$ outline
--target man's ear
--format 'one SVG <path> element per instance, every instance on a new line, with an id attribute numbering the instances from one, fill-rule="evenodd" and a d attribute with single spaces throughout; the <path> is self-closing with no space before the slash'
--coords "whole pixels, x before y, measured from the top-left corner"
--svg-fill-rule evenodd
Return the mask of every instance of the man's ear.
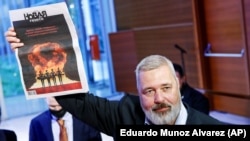
<path id="1" fill-rule="evenodd" d="M 176 82 L 177 84 L 177 86 L 180 90 L 180 86 L 179 79 L 176 75 L 175 77 Z"/>

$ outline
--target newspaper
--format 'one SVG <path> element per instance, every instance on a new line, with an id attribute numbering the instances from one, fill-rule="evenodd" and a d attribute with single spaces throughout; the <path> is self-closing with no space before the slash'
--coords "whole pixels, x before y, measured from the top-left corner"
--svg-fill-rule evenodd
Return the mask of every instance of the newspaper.
<path id="1" fill-rule="evenodd" d="M 86 77 L 83 60 L 80 49 L 76 31 L 65 2 L 26 8 L 11 10 L 9 12 L 12 25 L 15 29 L 18 38 L 24 43 L 24 47 L 18 48 L 16 52 L 16 56 L 18 63 L 22 83 L 26 98 L 27 99 L 41 98 L 53 96 L 74 94 L 84 92 L 88 92 L 89 88 Z"/>

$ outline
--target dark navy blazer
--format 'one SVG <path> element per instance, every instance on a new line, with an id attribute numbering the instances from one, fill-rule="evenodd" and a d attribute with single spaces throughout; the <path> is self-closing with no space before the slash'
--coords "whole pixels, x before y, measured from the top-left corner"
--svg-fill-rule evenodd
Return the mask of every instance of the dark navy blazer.
<path id="1" fill-rule="evenodd" d="M 29 141 L 53 141 L 52 124 L 51 125 L 52 119 L 51 112 L 48 110 L 44 112 L 32 119 L 30 124 Z M 73 140 L 76 141 L 102 141 L 100 132 L 96 130 L 92 127 L 80 121 L 73 117 Z"/>

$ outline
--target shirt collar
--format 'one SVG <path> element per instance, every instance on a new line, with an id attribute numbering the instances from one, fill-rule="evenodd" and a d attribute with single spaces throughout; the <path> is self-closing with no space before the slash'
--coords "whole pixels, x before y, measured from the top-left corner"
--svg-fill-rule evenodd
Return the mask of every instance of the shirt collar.
<path id="1" fill-rule="evenodd" d="M 188 117 L 187 111 L 182 102 L 181 103 L 181 109 L 179 114 L 176 120 L 175 125 L 185 125 L 187 120 L 187 115 Z"/>

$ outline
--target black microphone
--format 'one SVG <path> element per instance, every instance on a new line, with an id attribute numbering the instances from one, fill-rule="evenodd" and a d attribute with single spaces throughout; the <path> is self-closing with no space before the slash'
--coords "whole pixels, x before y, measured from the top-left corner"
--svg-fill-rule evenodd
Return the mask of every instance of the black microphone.
<path id="1" fill-rule="evenodd" d="M 180 45 L 175 44 L 175 47 L 181 51 L 183 53 L 187 53 L 184 49 L 179 46 Z"/>

